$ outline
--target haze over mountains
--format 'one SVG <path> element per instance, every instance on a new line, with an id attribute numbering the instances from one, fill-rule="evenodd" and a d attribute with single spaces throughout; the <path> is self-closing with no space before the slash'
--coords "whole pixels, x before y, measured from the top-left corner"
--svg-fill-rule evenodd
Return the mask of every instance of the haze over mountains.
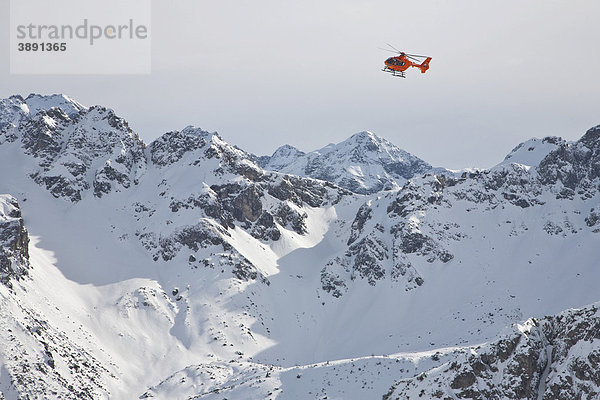
<path id="1" fill-rule="evenodd" d="M 270 156 L 258 157 L 224 141 L 219 135 L 190 126 L 145 144 L 123 119 L 103 106 L 86 107 L 63 95 L 16 97 L 0 100 L 0 391 L 4 398 L 126 399 L 371 398 L 592 399 L 600 396 L 600 316 L 598 308 L 600 209 L 600 125 L 589 130 L 575 143 L 552 136 L 520 143 L 498 166 L 482 171 L 451 171 L 434 167 L 370 132 L 357 133 L 345 141 L 307 154 L 285 145 Z"/>

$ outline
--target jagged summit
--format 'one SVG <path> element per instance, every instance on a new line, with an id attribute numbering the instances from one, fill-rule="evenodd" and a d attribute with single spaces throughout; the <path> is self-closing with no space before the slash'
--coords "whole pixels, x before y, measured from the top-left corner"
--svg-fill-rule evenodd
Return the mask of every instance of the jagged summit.
<path id="1" fill-rule="evenodd" d="M 432 169 L 431 165 L 392 144 L 388 141 L 368 131 L 364 131 L 355 134 L 340 143 L 328 145 L 312 152 L 304 153 L 291 146 L 284 146 L 280 148 L 270 157 L 262 157 L 260 161 L 263 168 L 301 176 L 305 176 L 332 182 L 354 192 L 364 194 L 371 193 L 383 190 L 397 189 L 409 179 L 416 175 L 424 173 Z"/>
<path id="2" fill-rule="evenodd" d="M 207 144 L 212 142 L 213 138 L 217 140 L 221 140 L 216 132 L 209 132 L 193 126 L 188 126 L 180 131 L 171 131 L 164 134 L 152 142 L 149 146 L 152 161 L 159 166 L 163 166 L 171 164 L 180 160 L 185 154 L 201 148 Z"/>
<path id="3" fill-rule="evenodd" d="M 379 143 L 386 142 L 386 140 L 380 137 L 369 131 L 362 131 L 352 135 L 347 139 L 343 142 L 359 142 L 357 143 L 364 142 Z"/>
<path id="4" fill-rule="evenodd" d="M 531 167 L 535 167 L 550 153 L 558 148 L 562 144 L 567 142 L 563 139 L 558 137 L 546 137 L 542 139 L 533 138 L 521 143 L 512 150 L 498 166 L 503 166 L 512 163 L 520 164 Z"/>
<path id="5" fill-rule="evenodd" d="M 70 117 L 71 117 L 88 108 L 71 98 L 63 94 L 42 95 L 34 93 L 31 93 L 25 98 L 19 95 L 14 95 L 1 101 L 0 108 L 4 108 L 12 106 L 15 111 L 19 110 L 30 115 L 34 115 L 42 111 L 47 111 L 53 108 L 61 110 Z"/>
<path id="6" fill-rule="evenodd" d="M 7 143 L 21 149 L 35 160 L 37 165 L 29 173 L 29 177 L 39 184 L 44 186 L 56 197 L 63 197 L 75 201 L 80 201 L 86 192 L 92 191 L 97 198 L 112 191 L 126 189 L 139 178 L 145 168 L 144 143 L 131 129 L 126 121 L 115 114 L 113 110 L 100 106 L 85 107 L 65 95 L 56 95 L 44 96 L 33 94 L 25 98 L 14 96 L 0 102 L 0 117 L 5 118 L 0 125 L 0 143 Z"/>
<path id="7" fill-rule="evenodd" d="M 561 184 L 564 188 L 563 192 L 567 197 L 572 197 L 576 190 L 580 194 L 583 192 L 590 193 L 594 193 L 598 185 L 597 181 L 600 176 L 600 126 L 595 126 L 587 131 L 582 138 L 574 142 L 569 142 L 563 141 L 559 143 L 558 147 L 547 155 L 540 163 L 537 169 L 543 183 L 555 185 Z"/>
<path id="8" fill-rule="evenodd" d="M 584 143 L 587 147 L 592 148 L 592 147 L 596 148 L 600 146 L 600 125 L 596 125 L 598 126 L 593 127 L 588 130 L 580 140 L 580 142 Z"/>
<path id="9" fill-rule="evenodd" d="M 306 154 L 295 147 L 287 144 L 276 149 L 274 153 L 270 156 L 263 156 L 258 158 L 258 163 L 262 168 L 269 169 L 277 171 L 281 171 L 289 165 L 294 164 L 297 160 Z"/>

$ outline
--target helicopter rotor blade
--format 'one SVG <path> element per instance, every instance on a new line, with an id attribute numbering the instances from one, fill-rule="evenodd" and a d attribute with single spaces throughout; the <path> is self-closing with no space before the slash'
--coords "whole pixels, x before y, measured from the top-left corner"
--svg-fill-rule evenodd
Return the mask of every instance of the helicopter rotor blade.
<path id="1" fill-rule="evenodd" d="M 408 56 L 423 58 L 428 58 L 428 56 L 424 56 L 411 54 L 405 54 Z"/>
<path id="2" fill-rule="evenodd" d="M 388 43 L 385 43 L 394 50 L 399 53 L 403 53 L 402 52 L 395 48 L 395 47 Z"/>
<path id="3" fill-rule="evenodd" d="M 428 56 L 424 56 L 420 55 L 410 54 L 400 51 L 390 44 L 386 43 L 392 50 L 383 48 L 379 48 L 379 49 L 391 52 L 395 52 L 399 54 L 404 55 L 413 60 L 418 62 L 422 62 L 417 58 L 428 58 Z"/>

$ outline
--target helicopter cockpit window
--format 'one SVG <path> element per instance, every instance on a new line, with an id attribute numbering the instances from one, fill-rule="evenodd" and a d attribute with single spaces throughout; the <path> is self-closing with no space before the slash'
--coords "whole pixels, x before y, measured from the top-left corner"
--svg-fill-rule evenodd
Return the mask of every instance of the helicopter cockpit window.
<path id="1" fill-rule="evenodd" d="M 392 57 L 387 60 L 387 62 L 388 64 L 398 66 L 402 66 L 406 64 L 404 62 L 397 59 L 397 58 Z"/>

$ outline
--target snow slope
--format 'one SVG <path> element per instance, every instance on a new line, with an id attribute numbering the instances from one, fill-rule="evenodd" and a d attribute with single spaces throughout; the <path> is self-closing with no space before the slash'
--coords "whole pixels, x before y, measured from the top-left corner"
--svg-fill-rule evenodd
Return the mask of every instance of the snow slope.
<path id="1" fill-rule="evenodd" d="M 191 127 L 169 132 L 146 146 L 121 118 L 102 106 L 84 107 L 65 96 L 15 97 L 0 101 L 0 193 L 11 193 L 0 197 L 0 244 L 11 269 L 3 269 L 0 368 L 0 389 L 5 398 L 223 398 L 405 398 L 438 398 L 437 385 L 444 396 L 466 396 L 468 390 L 482 394 L 523 389 L 517 381 L 501 379 L 508 371 L 486 358 L 487 372 L 472 382 L 470 352 L 483 343 L 487 355 L 496 351 L 498 341 L 532 332 L 532 321 L 526 330 L 499 335 L 507 326 L 597 302 L 598 271 L 600 127 L 590 129 L 579 141 L 569 143 L 557 138 L 533 139 L 517 147 L 501 164 L 489 170 L 451 173 L 431 168 L 368 132 L 309 156 L 287 146 L 267 162 L 225 142 L 218 134 Z M 546 329 L 530 347 L 539 353 L 537 387 L 514 398 L 539 398 L 558 383 L 553 367 L 562 374 L 578 373 L 569 354 L 547 370 L 539 342 L 569 338 L 568 333 L 551 336 Z M 561 331 L 593 332 L 594 326 L 549 322 L 545 325 Z M 577 355 L 593 357 L 598 346 L 583 332 Z M 405 177 L 388 165 L 406 161 L 426 169 Z M 306 178 L 307 157 L 333 174 Z M 529 350 L 525 342 L 511 357 L 516 364 Z M 594 391 L 599 382 L 593 373 L 582 386 Z M 594 315 L 594 306 L 573 313 Z"/>

